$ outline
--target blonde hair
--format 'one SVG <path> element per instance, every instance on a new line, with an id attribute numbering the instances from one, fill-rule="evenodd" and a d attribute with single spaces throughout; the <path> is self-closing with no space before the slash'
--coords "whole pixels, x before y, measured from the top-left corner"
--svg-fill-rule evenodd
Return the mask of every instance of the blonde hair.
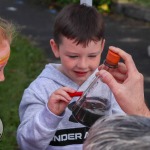
<path id="1" fill-rule="evenodd" d="M 15 26 L 10 22 L 9 22 L 6 20 L 0 17 L 0 44 L 3 39 L 9 40 L 7 41 L 11 44 L 13 38 L 15 33 Z"/>

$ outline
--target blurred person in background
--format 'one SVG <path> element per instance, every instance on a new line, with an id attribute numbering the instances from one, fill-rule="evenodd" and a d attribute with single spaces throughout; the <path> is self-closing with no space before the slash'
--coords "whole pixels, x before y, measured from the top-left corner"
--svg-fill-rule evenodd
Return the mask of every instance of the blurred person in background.
<path id="1" fill-rule="evenodd" d="M 10 44 L 11 44 L 14 32 L 15 29 L 13 24 L 4 19 L 0 18 L 0 81 L 4 81 L 5 79 L 4 73 L 4 69 L 7 63 L 10 56 Z"/>
<path id="2" fill-rule="evenodd" d="M 89 134 L 83 145 L 83 150 L 132 150 L 149 150 L 150 148 L 150 118 L 134 115 L 124 115 L 122 116 L 115 115 L 111 116 L 107 116 L 97 120 L 94 125 L 90 128 L 89 133 Z"/>

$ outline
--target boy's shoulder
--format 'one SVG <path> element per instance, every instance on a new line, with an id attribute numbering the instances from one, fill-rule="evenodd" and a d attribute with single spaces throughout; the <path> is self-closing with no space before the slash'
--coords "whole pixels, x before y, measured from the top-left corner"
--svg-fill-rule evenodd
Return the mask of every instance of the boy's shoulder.
<path id="1" fill-rule="evenodd" d="M 62 73 L 57 69 L 60 64 L 47 64 L 40 74 L 38 75 L 36 79 L 32 81 L 29 87 L 30 88 L 38 88 L 38 91 L 41 87 L 42 88 L 41 91 L 43 88 L 47 89 L 45 88 L 52 89 L 56 89 L 63 86 L 68 86 L 70 87 L 74 85 L 68 77 Z"/>

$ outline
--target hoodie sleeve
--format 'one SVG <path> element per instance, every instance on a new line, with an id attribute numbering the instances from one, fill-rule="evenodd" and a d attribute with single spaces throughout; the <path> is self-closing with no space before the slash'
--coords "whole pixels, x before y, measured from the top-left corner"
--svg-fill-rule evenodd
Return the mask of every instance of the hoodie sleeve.
<path id="1" fill-rule="evenodd" d="M 34 84 L 34 87 L 26 89 L 23 95 L 21 103 L 20 102 L 19 113 L 21 122 L 18 128 L 17 133 L 17 140 L 19 145 L 21 149 L 26 150 L 39 150 L 46 149 L 54 136 L 55 133 L 57 129 L 58 123 L 62 120 L 63 116 L 57 116 L 51 112 L 50 111 L 47 107 L 47 102 L 49 97 L 50 91 L 43 90 L 45 89 L 43 88 L 48 89 L 51 87 L 44 87 L 43 85 L 41 89 L 39 84 Z"/>

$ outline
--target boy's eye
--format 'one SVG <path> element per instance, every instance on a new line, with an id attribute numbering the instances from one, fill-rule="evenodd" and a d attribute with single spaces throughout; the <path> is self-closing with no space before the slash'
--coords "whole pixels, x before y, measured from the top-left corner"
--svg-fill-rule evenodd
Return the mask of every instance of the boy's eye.
<path id="1" fill-rule="evenodd" d="M 68 56 L 71 58 L 77 58 L 79 56 Z"/>
<path id="2" fill-rule="evenodd" d="M 93 58 L 97 56 L 98 55 L 90 55 L 89 57 Z"/>

